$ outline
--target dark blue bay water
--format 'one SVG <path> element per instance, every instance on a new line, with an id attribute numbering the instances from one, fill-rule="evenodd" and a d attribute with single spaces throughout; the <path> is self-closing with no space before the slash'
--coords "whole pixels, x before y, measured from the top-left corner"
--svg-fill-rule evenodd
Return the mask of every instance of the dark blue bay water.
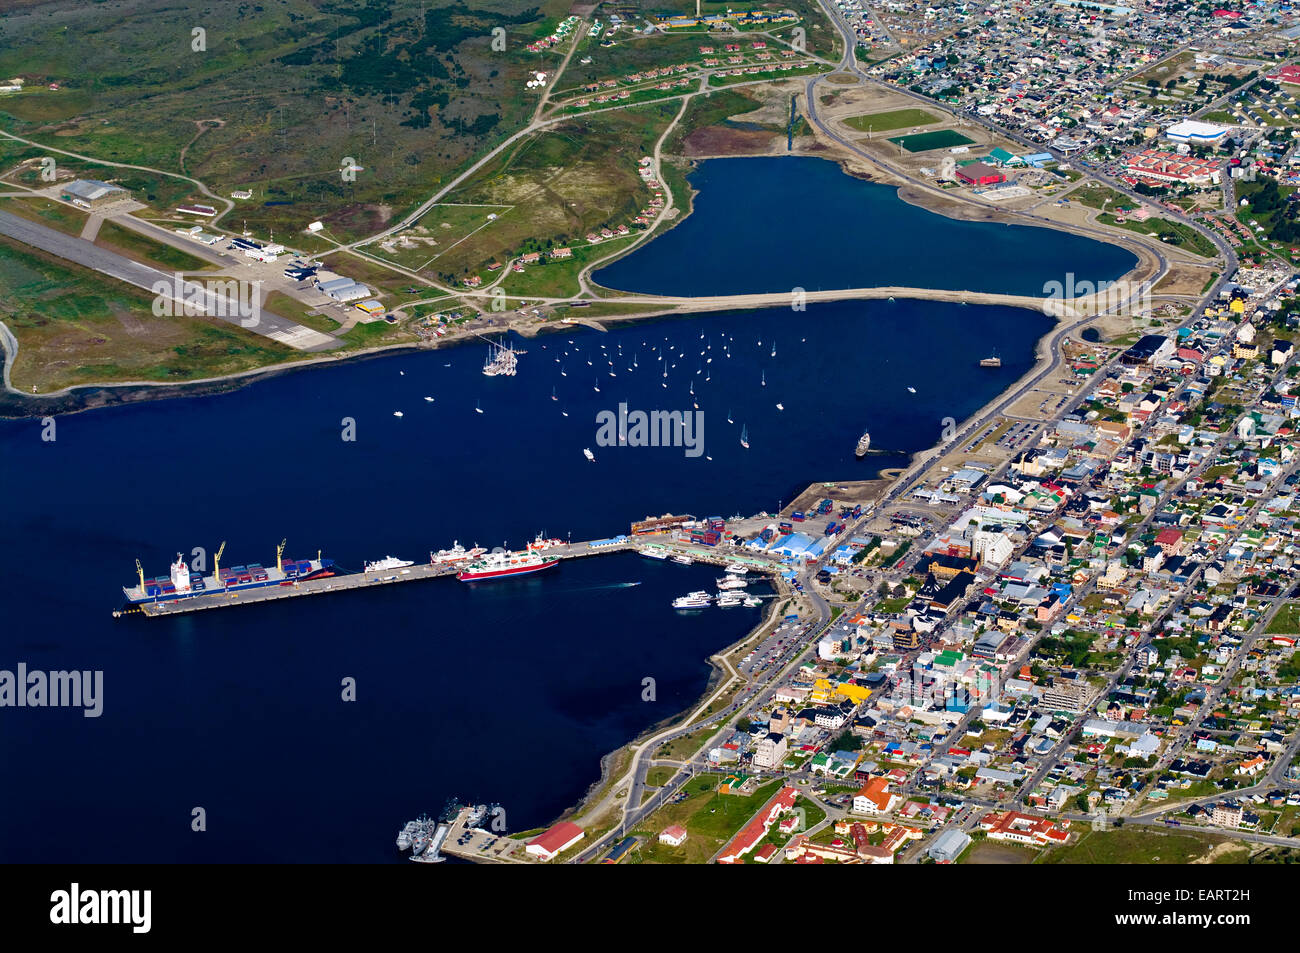
<path id="1" fill-rule="evenodd" d="M 900 200 L 896 188 L 847 176 L 836 163 L 812 157 L 760 157 L 706 160 L 689 177 L 698 193 L 691 216 L 661 237 L 593 274 L 600 285 L 630 292 L 696 296 L 889 286 L 934 288 L 1041 296 L 1046 281 L 1064 281 L 1068 272 L 1089 280 L 1115 280 L 1137 264 L 1135 255 L 1119 247 L 1046 227 L 954 220 Z"/>
<path id="2" fill-rule="evenodd" d="M 270 562 L 282 536 L 292 557 L 314 556 L 318 547 L 348 569 L 389 554 L 417 560 L 453 541 L 521 545 L 538 531 L 590 540 L 626 531 L 631 520 L 668 511 L 727 516 L 773 508 L 813 480 L 865 478 L 937 440 L 943 416 L 966 417 L 1023 373 L 1049 320 L 1018 309 L 898 301 L 812 305 L 806 313 L 773 310 L 634 324 L 606 333 L 567 330 L 527 342 L 516 378 L 484 378 L 478 346 L 399 356 L 287 374 L 229 394 L 112 408 L 59 418 L 56 442 L 41 442 L 38 421 L 0 421 L 1 668 L 105 670 L 104 714 L 97 721 L 68 710 L 0 709 L 0 760 L 11 778 L 0 795 L 0 859 L 30 861 L 396 860 L 393 839 L 401 823 L 453 796 L 503 803 L 514 831 L 543 824 L 574 802 L 597 777 L 599 757 L 694 701 L 707 683 L 706 656 L 739 638 L 758 619 L 758 609 L 673 613 L 671 597 L 710 585 L 718 572 L 619 554 L 576 560 L 534 578 L 474 586 L 439 580 L 156 620 L 112 620 L 139 557 L 148 575 L 163 574 L 176 552 L 228 542 L 224 563 Z M 705 417 L 705 456 L 689 459 L 681 449 L 597 446 L 595 416 L 606 408 L 693 410 L 691 388 Z M 852 450 L 864 426 L 886 453 L 856 462 Z M 645 676 L 658 679 L 658 702 L 639 700 Z M 207 810 L 207 833 L 188 829 L 194 806 Z M 359 701 L 343 703 L 340 682 L 356 678 Z M 1001 369 L 980 370 L 975 359 L 997 349 Z M 357 441 L 340 440 L 343 417 L 356 419 Z M 741 425 L 748 426 L 751 450 L 738 445 Z"/>

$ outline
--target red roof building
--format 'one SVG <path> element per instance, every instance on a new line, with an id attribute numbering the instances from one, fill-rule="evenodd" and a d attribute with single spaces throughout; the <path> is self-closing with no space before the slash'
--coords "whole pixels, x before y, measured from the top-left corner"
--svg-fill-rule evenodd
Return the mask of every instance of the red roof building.
<path id="1" fill-rule="evenodd" d="M 568 822 L 561 822 L 529 841 L 525 849 L 526 853 L 539 857 L 544 861 L 550 860 L 578 842 L 584 837 L 584 831 L 575 824 Z"/>
<path id="2" fill-rule="evenodd" d="M 956 176 L 959 180 L 972 185 L 985 185 L 994 184 L 1006 181 L 1006 176 L 994 168 L 982 162 L 976 162 L 957 169 Z"/>
<path id="3" fill-rule="evenodd" d="M 797 793 L 794 787 L 786 786 L 772 798 L 754 816 L 732 839 L 723 849 L 718 858 L 718 863 L 732 864 L 741 862 L 745 854 L 749 853 L 765 835 L 776 819 L 793 808 Z"/>
<path id="4" fill-rule="evenodd" d="M 1200 158 L 1152 149 L 1128 155 L 1126 162 L 1128 174 L 1138 179 L 1147 179 L 1159 183 L 1182 182 L 1193 184 L 1209 182 L 1218 171 L 1219 160 Z"/>

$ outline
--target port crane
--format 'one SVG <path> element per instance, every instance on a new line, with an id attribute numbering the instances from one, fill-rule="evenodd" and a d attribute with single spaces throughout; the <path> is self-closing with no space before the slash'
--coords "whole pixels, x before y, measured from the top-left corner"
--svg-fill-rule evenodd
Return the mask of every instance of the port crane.
<path id="1" fill-rule="evenodd" d="M 140 582 L 140 588 L 142 595 L 145 591 L 145 584 L 142 566 L 138 557 L 135 561 L 137 572 Z"/>
<path id="2" fill-rule="evenodd" d="M 283 538 L 277 548 L 277 570 L 283 573 L 283 563 L 282 561 L 283 553 L 287 545 L 287 538 Z"/>
<path id="3" fill-rule="evenodd" d="M 218 580 L 220 579 L 219 564 L 226 545 L 226 541 L 222 541 L 215 555 L 214 560 L 213 578 Z"/>

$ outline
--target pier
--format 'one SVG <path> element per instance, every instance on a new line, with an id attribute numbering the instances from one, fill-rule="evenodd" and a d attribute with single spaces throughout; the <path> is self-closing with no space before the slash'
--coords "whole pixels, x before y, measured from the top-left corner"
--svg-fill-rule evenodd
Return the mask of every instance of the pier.
<path id="1" fill-rule="evenodd" d="M 343 574 L 316 579 L 287 581 L 281 585 L 234 591 L 216 591 L 175 600 L 135 603 L 119 614 L 141 614 L 150 618 L 178 615 L 205 610 L 255 604 L 309 596 L 358 590 L 401 583 L 455 576 L 467 563 L 435 563 L 431 562 L 393 569 Z M 730 547 L 712 547 L 669 539 L 656 534 L 642 537 L 619 536 L 603 540 L 567 543 L 539 551 L 539 555 L 549 559 L 567 560 L 614 552 L 643 551 L 661 552 L 667 559 L 675 555 L 688 556 L 692 561 L 721 565 L 742 561 L 751 571 L 774 573 L 781 567 L 774 559 L 734 552 Z"/>

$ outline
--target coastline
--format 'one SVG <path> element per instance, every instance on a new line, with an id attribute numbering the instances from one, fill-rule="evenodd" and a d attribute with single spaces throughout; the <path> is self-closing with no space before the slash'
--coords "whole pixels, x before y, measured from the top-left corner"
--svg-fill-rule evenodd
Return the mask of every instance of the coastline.
<path id="1" fill-rule="evenodd" d="M 148 381 L 88 382 L 37 395 L 26 394 L 10 385 L 10 371 L 17 357 L 18 342 L 8 327 L 0 320 L 0 358 L 3 362 L 3 389 L 0 393 L 0 418 L 18 419 L 76 412 L 145 401 L 223 393 L 285 372 L 358 359 L 416 352 L 467 343 L 467 337 L 424 344 L 400 343 L 342 354 L 307 358 L 221 376 L 173 383 Z M 900 200 L 952 220 L 996 222 L 1048 228 L 1105 242 L 1132 252 L 1139 260 L 1119 281 L 1154 280 L 1167 264 L 1148 244 L 1134 238 L 1089 227 L 1081 228 L 1012 210 L 986 208 L 960 196 L 946 197 L 915 188 L 882 167 L 869 168 L 863 159 L 812 138 L 812 149 L 799 144 L 791 152 L 748 152 L 729 156 L 715 155 L 673 157 L 693 168 L 695 163 L 712 158 L 762 158 L 788 155 L 823 159 L 836 163 L 844 174 L 860 180 L 894 187 Z M 645 240 L 586 266 L 578 278 L 596 291 L 610 296 L 591 299 L 592 303 L 620 304 L 632 293 L 590 282 L 590 273 L 640 249 L 684 222 L 694 211 L 694 199 L 699 192 L 688 184 L 689 194 L 665 228 L 651 233 Z M 742 306 L 701 302 L 694 304 L 666 303 L 661 308 L 647 301 L 647 310 L 633 314 L 618 314 L 586 319 L 570 316 L 575 324 L 596 328 L 670 315 L 692 316 L 718 310 L 753 310 Z M 881 288 L 862 291 L 928 300 L 986 294 L 939 289 L 897 289 Z M 521 320 L 507 322 L 502 328 L 530 338 L 549 329 L 574 326 L 557 322 L 542 324 Z M 851 289 L 831 290 L 845 299 L 874 296 Z"/>
<path id="2" fill-rule="evenodd" d="M 703 691 L 693 702 L 676 715 L 648 728 L 626 743 L 601 757 L 599 775 L 578 802 L 554 819 L 552 823 L 575 818 L 590 813 L 615 792 L 621 778 L 611 777 L 611 768 L 637 753 L 648 741 L 668 728 L 681 727 L 704 722 L 704 718 L 690 720 L 689 716 L 715 694 L 723 683 L 715 681 L 715 677 L 726 672 L 720 662 L 756 635 L 771 619 L 767 617 L 733 643 L 708 658 L 713 671 Z M 979 420 L 996 412 L 1029 382 L 1037 380 L 1052 369 L 1070 332 L 1081 329 L 1094 319 L 1095 314 L 1070 319 L 1061 316 L 1035 343 L 1035 362 L 1018 378 L 958 424 L 956 434 L 963 433 Z M 896 488 L 904 486 L 929 462 L 940 457 L 959 438 L 955 437 L 912 452 L 905 466 L 883 469 L 875 479 L 859 482 L 872 485 L 876 499 L 881 499 Z M 815 490 L 824 495 L 825 482 L 813 480 L 797 499 Z"/>

